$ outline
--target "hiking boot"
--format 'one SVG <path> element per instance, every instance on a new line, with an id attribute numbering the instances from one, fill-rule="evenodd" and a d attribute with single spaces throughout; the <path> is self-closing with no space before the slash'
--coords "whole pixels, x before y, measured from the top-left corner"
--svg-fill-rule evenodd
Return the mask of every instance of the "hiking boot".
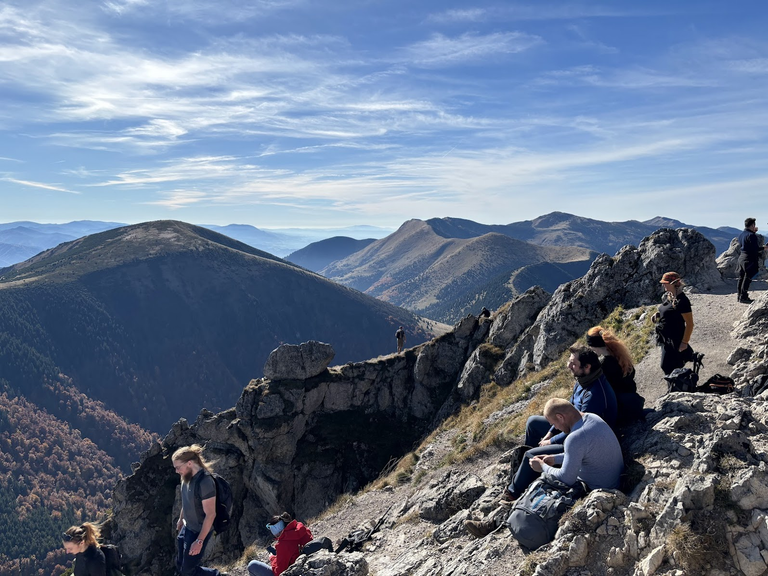
<path id="1" fill-rule="evenodd" d="M 467 520 L 464 524 L 466 529 L 469 533 L 477 538 L 483 538 L 492 532 L 497 528 L 494 521 L 488 520 L 479 521 L 471 520 Z"/>
<path id="2" fill-rule="evenodd" d="M 501 501 L 504 502 L 510 503 L 514 502 L 517 498 L 514 495 L 509 489 L 505 489 L 505 490 L 501 497 Z"/>
<path id="3" fill-rule="evenodd" d="M 750 304 L 754 301 L 748 296 L 742 296 L 739 300 L 740 303 Z"/>

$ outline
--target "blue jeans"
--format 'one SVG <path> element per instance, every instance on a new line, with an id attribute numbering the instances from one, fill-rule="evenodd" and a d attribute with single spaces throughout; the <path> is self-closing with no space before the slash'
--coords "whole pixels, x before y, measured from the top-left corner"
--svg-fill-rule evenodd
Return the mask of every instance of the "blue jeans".
<path id="1" fill-rule="evenodd" d="M 271 566 L 263 562 L 252 560 L 248 565 L 248 571 L 251 576 L 274 576 Z"/>
<path id="2" fill-rule="evenodd" d="M 211 530 L 203 543 L 200 553 L 192 556 L 188 554 L 189 549 L 198 537 L 199 533 L 191 530 L 184 526 L 179 533 L 177 537 L 177 551 L 176 566 L 177 572 L 183 576 L 219 576 L 219 571 L 217 570 L 200 566 L 207 544 L 211 537 L 212 531 Z"/>
<path id="3" fill-rule="evenodd" d="M 565 447 L 561 444 L 552 444 L 545 446 L 538 446 L 539 441 L 547 434 L 551 427 L 548 421 L 543 416 L 532 416 L 527 420 L 526 427 L 526 431 L 525 444 L 533 447 L 525 453 L 518 469 L 514 471 L 508 490 L 512 493 L 515 498 L 519 498 L 525 490 L 541 474 L 532 469 L 529 463 L 530 459 L 538 455 L 546 455 L 563 453 Z"/>

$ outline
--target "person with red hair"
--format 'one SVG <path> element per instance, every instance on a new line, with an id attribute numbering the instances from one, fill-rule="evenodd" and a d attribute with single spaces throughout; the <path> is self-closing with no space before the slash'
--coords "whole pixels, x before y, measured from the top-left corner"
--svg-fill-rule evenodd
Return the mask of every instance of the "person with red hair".
<path id="1" fill-rule="evenodd" d="M 617 338 L 613 332 L 599 325 L 589 329 L 586 336 L 587 345 L 599 356 L 603 373 L 613 389 L 617 399 L 618 408 L 617 423 L 621 426 L 641 418 L 645 399 L 638 394 L 635 379 L 635 370 L 630 353 L 626 345 Z"/>

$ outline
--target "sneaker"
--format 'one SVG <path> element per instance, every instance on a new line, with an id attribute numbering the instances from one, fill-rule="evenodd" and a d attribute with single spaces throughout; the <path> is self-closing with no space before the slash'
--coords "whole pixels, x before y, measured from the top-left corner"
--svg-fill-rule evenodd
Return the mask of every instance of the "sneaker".
<path id="1" fill-rule="evenodd" d="M 749 304 L 750 304 L 754 301 L 748 296 L 743 296 L 738 300 L 740 303 Z"/>
<path id="2" fill-rule="evenodd" d="M 495 530 L 496 526 L 494 522 L 489 520 L 480 521 L 468 520 L 464 524 L 466 529 L 469 533 L 477 538 L 483 538 Z"/>

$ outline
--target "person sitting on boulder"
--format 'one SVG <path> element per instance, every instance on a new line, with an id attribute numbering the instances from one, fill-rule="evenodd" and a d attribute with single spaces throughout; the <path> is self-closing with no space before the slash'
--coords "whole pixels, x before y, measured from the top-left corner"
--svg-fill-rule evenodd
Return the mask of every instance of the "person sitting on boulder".
<path id="1" fill-rule="evenodd" d="M 611 427 L 597 415 L 580 411 L 569 402 L 558 398 L 552 398 L 546 403 L 543 413 L 548 422 L 555 428 L 567 434 L 562 453 L 537 455 L 530 459 L 530 467 L 536 475 L 542 474 L 572 487 L 579 481 L 583 482 L 591 489 L 613 489 L 618 488 L 624 465 L 621 447 Z M 503 504 L 490 514 L 488 518 L 482 521 L 470 520 L 465 522 L 466 531 L 479 538 L 490 533 L 503 523 L 509 510 L 509 504 Z"/>
<path id="2" fill-rule="evenodd" d="M 573 346 L 569 349 L 570 353 L 567 365 L 569 369 L 576 378 L 570 402 L 579 411 L 599 415 L 611 428 L 615 425 L 617 417 L 617 401 L 614 391 L 603 373 L 599 359 L 595 352 L 582 346 Z M 519 466 L 511 470 L 512 481 L 502 497 L 509 502 L 518 498 L 522 493 L 538 476 L 529 463 L 531 459 L 537 456 L 559 454 L 563 452 L 567 432 L 556 428 L 543 416 L 532 416 L 527 419 L 524 451 Z"/>
<path id="3" fill-rule="evenodd" d="M 652 319 L 656 324 L 657 343 L 662 347 L 660 367 L 665 375 L 669 375 L 675 368 L 682 368 L 685 364 L 693 359 L 693 349 L 688 345 L 694 326 L 691 303 L 687 296 L 683 291 L 684 283 L 680 275 L 673 270 L 664 274 L 660 281 L 665 291 L 662 299 L 662 303 Z"/>
<path id="4" fill-rule="evenodd" d="M 248 565 L 248 571 L 251 576 L 278 576 L 294 563 L 302 552 L 302 548 L 313 539 L 311 531 L 304 524 L 293 519 L 289 513 L 283 511 L 282 515 L 272 517 L 266 527 L 276 539 L 273 546 L 267 548 L 271 552 L 270 559 L 270 565 L 253 559 Z"/>
<path id="5" fill-rule="evenodd" d="M 606 378 L 615 392 L 618 407 L 617 422 L 620 425 L 628 424 L 641 418 L 645 399 L 638 394 L 635 379 L 635 370 L 630 353 L 625 344 L 618 339 L 611 331 L 600 326 L 596 326 L 589 329 L 586 336 L 587 345 L 600 357 L 601 367 Z"/>

